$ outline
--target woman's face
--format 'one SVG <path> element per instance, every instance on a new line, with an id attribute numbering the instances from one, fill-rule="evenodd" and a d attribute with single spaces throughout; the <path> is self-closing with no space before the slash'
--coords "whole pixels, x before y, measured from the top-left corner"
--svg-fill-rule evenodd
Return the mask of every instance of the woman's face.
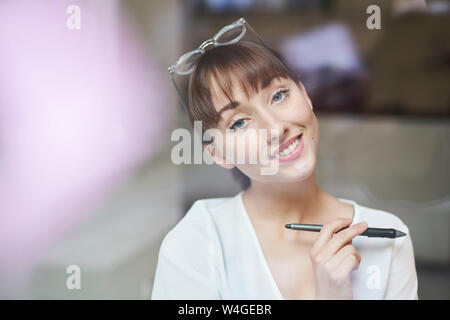
<path id="1" fill-rule="evenodd" d="M 229 100 L 217 88 L 216 84 L 212 80 L 212 101 L 217 111 L 222 115 L 217 127 L 223 135 L 223 147 L 217 148 L 212 152 L 208 151 L 218 164 L 226 168 L 232 168 L 236 166 L 253 181 L 300 181 L 309 177 L 314 172 L 319 134 L 318 122 L 315 116 L 311 102 L 302 84 L 286 78 L 273 78 L 271 82 L 248 99 L 243 90 L 236 85 L 233 89 L 233 104 L 229 106 Z M 232 149 L 234 156 L 231 164 L 224 163 L 226 157 L 230 155 Z M 256 147 L 258 159 L 257 163 L 249 161 L 255 153 Z M 243 154 L 245 161 L 237 157 L 239 151 Z M 282 148 L 287 142 L 289 147 Z M 264 167 L 267 174 L 262 174 Z M 292 145 L 288 143 L 294 141 Z"/>

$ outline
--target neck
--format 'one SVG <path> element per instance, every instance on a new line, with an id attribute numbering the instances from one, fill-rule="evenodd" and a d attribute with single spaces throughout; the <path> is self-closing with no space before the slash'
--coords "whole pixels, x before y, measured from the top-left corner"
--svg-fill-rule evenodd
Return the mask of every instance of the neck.
<path id="1" fill-rule="evenodd" d="M 267 182 L 253 181 L 248 190 L 244 193 L 243 197 L 246 203 L 252 210 L 258 218 L 268 222 L 285 223 L 315 223 L 319 218 L 318 213 L 323 202 L 325 194 L 316 184 L 314 173 L 305 180 L 296 182 Z"/>

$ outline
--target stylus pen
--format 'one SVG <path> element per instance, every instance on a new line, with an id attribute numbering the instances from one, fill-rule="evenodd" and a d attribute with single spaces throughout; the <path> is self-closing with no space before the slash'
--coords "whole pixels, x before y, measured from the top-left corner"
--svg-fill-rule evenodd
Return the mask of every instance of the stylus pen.
<path id="1" fill-rule="evenodd" d="M 398 230 L 390 228 L 371 228 L 369 227 L 360 235 L 370 237 L 393 238 L 401 237 L 406 235 L 406 234 Z M 289 229 L 296 230 L 311 231 L 316 232 L 320 232 L 323 226 L 322 225 L 308 224 L 286 224 L 285 227 Z M 339 232 L 347 228 L 348 226 L 341 229 L 336 232 Z"/>

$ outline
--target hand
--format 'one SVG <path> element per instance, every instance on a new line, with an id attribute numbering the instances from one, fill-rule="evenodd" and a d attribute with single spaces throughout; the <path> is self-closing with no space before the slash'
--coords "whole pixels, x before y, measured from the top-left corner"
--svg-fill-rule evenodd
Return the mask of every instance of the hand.
<path id="1" fill-rule="evenodd" d="M 366 230 L 368 226 L 366 222 L 362 222 L 351 226 L 337 233 L 336 232 L 351 224 L 352 218 L 346 219 L 336 219 L 324 225 L 321 230 L 317 239 L 311 249 L 310 256 L 313 265 L 316 291 L 315 296 L 316 299 L 353 299 L 353 292 L 350 280 L 350 273 L 354 270 L 359 268 L 361 257 L 352 244 L 352 239 Z"/>

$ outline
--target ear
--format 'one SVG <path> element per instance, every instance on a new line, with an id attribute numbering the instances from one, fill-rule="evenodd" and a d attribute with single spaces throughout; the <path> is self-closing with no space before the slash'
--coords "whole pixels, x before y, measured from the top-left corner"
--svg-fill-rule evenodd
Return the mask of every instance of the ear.
<path id="1" fill-rule="evenodd" d="M 231 169 L 235 167 L 235 165 L 226 163 L 225 159 L 221 153 L 217 151 L 214 143 L 210 143 L 205 146 L 204 149 L 215 162 L 218 165 L 226 169 Z"/>
<path id="2" fill-rule="evenodd" d="M 313 110 L 313 106 L 309 96 L 304 86 L 300 80 L 298 81 L 298 85 L 300 89 L 305 97 L 311 109 L 312 110 Z"/>

